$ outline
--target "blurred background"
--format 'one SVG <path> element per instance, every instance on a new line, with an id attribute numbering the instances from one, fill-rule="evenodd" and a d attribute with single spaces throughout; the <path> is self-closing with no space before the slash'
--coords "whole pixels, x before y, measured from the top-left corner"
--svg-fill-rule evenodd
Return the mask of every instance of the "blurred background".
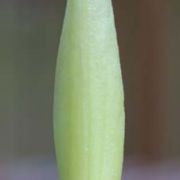
<path id="1" fill-rule="evenodd" d="M 179 49 L 180 45 L 180 0 L 165 1 L 159 0 L 114 0 L 115 16 L 120 48 L 126 99 L 126 134 L 124 180 L 162 180 L 171 179 L 176 180 L 180 179 L 180 144 L 179 140 L 180 132 L 180 93 L 180 53 Z M 59 39 L 64 15 L 65 5 L 65 0 L 0 0 L 0 37 L 0 180 L 19 180 L 23 179 L 30 180 L 53 180 L 57 179 L 56 174 L 52 129 L 52 109 L 54 78 L 54 73 Z"/>

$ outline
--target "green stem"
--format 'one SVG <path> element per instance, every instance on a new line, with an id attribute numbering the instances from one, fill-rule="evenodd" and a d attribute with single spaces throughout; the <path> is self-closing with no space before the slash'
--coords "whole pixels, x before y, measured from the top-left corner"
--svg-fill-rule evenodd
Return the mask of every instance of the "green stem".
<path id="1" fill-rule="evenodd" d="M 61 37 L 57 63 L 54 105 L 54 128 L 56 152 L 59 174 L 62 180 L 119 180 L 121 175 L 123 158 L 124 132 L 124 100 L 122 80 L 119 59 L 119 55 L 112 5 L 110 0 L 69 0 L 67 6 L 62 35 Z"/>

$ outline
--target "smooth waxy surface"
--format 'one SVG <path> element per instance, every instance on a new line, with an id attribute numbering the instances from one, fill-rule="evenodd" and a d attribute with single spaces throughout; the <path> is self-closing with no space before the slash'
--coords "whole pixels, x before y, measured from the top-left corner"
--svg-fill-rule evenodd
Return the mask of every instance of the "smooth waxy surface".
<path id="1" fill-rule="evenodd" d="M 122 81 L 119 59 L 119 55 L 113 14 L 112 5 L 110 0 L 68 0 L 63 30 L 60 42 L 56 74 L 54 109 L 54 128 L 56 152 L 59 172 L 61 180 L 119 180 L 121 175 L 123 156 L 124 134 L 124 99 Z"/>

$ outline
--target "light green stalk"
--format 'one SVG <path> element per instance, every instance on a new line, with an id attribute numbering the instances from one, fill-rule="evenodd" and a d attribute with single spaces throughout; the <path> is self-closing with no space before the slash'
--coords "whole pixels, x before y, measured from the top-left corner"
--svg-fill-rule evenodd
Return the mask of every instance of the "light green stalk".
<path id="1" fill-rule="evenodd" d="M 59 175 L 61 180 L 119 180 L 121 176 L 123 159 L 124 131 L 124 100 L 122 80 L 119 59 L 119 54 L 111 0 L 68 0 L 62 35 L 61 37 L 57 63 L 54 108 L 54 126 L 55 142 L 57 159 Z"/>

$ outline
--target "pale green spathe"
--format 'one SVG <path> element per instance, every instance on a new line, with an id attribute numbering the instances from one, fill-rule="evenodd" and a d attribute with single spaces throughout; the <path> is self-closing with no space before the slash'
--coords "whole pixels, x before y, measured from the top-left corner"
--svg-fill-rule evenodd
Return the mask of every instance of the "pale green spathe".
<path id="1" fill-rule="evenodd" d="M 121 71 L 120 68 L 119 55 L 112 5 L 110 0 L 68 0 L 62 35 L 61 37 L 57 63 L 55 86 L 54 111 L 54 130 L 56 151 L 59 175 L 61 180 L 120 180 L 122 169 L 124 138 L 124 98 Z"/>

